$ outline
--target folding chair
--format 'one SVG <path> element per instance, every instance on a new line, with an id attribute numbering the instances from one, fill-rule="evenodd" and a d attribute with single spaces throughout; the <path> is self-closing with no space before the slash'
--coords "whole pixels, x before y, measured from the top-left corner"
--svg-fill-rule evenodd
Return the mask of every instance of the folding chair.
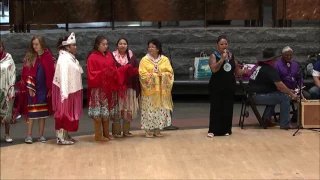
<path id="1" fill-rule="evenodd" d="M 244 122 L 244 118 L 249 116 L 249 112 L 247 110 L 247 106 L 250 105 L 251 109 L 252 109 L 261 127 L 265 128 L 263 129 L 267 129 L 267 128 L 259 112 L 253 99 L 253 94 L 247 92 L 246 88 L 243 83 L 242 79 L 240 79 L 238 80 L 243 92 L 242 105 L 240 114 L 239 125 L 241 128 L 242 130 L 243 128 Z"/>

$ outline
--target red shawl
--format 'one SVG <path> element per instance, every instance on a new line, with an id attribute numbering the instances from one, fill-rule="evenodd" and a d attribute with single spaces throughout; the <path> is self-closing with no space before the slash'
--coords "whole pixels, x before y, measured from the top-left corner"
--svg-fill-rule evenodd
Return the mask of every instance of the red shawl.
<path id="1" fill-rule="evenodd" d="M 39 62 L 42 66 L 42 67 L 44 70 L 46 78 L 46 83 L 47 89 L 51 91 L 52 87 L 53 78 L 55 69 L 54 70 L 54 65 L 52 53 L 47 49 L 45 49 L 45 51 L 36 61 L 34 66 L 32 67 L 28 67 L 25 62 L 22 72 L 22 76 L 23 80 L 26 80 L 28 76 L 36 77 L 38 64 Z"/>
<path id="2" fill-rule="evenodd" d="M 46 86 L 48 90 L 48 95 L 49 95 L 48 99 L 47 103 L 48 102 L 49 111 L 52 115 L 52 103 L 51 94 L 53 78 L 55 69 L 54 70 L 54 65 L 52 53 L 47 49 L 45 49 L 43 54 L 37 58 L 36 62 L 35 62 L 34 66 L 30 67 L 27 66 L 25 61 L 23 66 L 21 78 L 21 82 L 18 82 L 20 93 L 23 92 L 23 97 L 20 96 L 22 99 L 19 98 L 19 106 L 23 106 L 20 108 L 23 108 L 22 112 L 25 117 L 27 117 L 27 107 L 28 103 L 27 96 L 28 91 L 26 87 L 26 81 L 29 75 L 35 79 L 36 77 L 38 64 L 40 63 L 45 73 L 46 78 Z"/>
<path id="3" fill-rule="evenodd" d="M 95 51 L 90 54 L 87 61 L 88 85 L 88 94 L 87 94 L 89 102 L 91 98 L 91 89 L 96 88 L 101 88 L 104 94 L 99 100 L 101 101 L 108 100 L 108 106 L 109 110 L 113 109 L 117 102 L 117 97 L 125 98 L 125 91 L 127 87 L 127 78 L 125 74 L 126 70 L 131 67 L 131 65 L 127 65 L 117 69 L 116 63 L 112 54 L 107 51 L 105 56 L 100 51 Z"/>

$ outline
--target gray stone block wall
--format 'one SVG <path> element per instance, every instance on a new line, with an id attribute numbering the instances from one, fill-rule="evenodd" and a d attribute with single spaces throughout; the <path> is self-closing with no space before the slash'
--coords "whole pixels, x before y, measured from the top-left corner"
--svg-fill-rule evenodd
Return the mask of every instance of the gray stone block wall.
<path id="1" fill-rule="evenodd" d="M 176 76 L 183 75 L 188 75 L 188 68 L 193 65 L 194 59 L 203 51 L 209 55 L 216 47 L 216 40 L 219 35 L 226 35 L 229 40 L 229 46 L 232 51 L 238 58 L 240 62 L 255 63 L 255 58 L 264 48 L 271 47 L 277 49 L 279 53 L 283 47 L 289 45 L 294 51 L 295 59 L 302 61 L 306 60 L 308 54 L 320 52 L 320 27 L 303 28 L 299 27 L 289 28 L 248 28 L 240 27 L 236 28 L 192 28 L 152 29 L 128 29 L 106 30 L 75 30 L 78 48 L 76 56 L 85 69 L 86 59 L 88 53 L 92 48 L 93 42 L 96 36 L 101 34 L 107 36 L 109 47 L 112 51 L 116 49 L 115 44 L 119 37 L 124 37 L 128 39 L 130 47 L 139 59 L 143 57 L 147 51 L 147 42 L 152 38 L 158 38 L 163 44 L 163 52 L 169 57 L 169 48 L 170 46 L 171 58 Z M 2 34 L 1 39 L 5 45 L 6 51 L 12 54 L 19 70 L 21 69 L 23 57 L 30 43 L 31 38 L 36 34 L 33 33 L 14 33 L 12 34 Z M 48 46 L 53 52 L 57 57 L 56 44 L 59 38 L 69 34 L 70 33 L 52 32 L 42 32 L 37 34 L 45 36 L 46 42 Z"/>

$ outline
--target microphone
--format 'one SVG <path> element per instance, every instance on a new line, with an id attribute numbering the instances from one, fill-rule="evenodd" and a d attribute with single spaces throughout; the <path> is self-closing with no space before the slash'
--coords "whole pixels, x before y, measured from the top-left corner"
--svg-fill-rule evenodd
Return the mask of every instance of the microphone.
<path id="1" fill-rule="evenodd" d="M 227 49 L 224 49 L 224 53 L 227 53 L 228 52 Z M 225 59 L 225 60 L 229 60 L 228 53 L 227 56 Z"/>

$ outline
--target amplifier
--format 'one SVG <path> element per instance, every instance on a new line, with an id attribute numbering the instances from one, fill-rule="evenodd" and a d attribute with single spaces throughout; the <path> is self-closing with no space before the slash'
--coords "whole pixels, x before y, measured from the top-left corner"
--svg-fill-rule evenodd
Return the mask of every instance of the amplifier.
<path id="1" fill-rule="evenodd" d="M 320 100 L 306 100 L 308 101 L 304 101 L 301 103 L 302 107 L 301 111 L 302 115 L 301 120 L 303 129 L 304 128 L 320 128 Z"/>

